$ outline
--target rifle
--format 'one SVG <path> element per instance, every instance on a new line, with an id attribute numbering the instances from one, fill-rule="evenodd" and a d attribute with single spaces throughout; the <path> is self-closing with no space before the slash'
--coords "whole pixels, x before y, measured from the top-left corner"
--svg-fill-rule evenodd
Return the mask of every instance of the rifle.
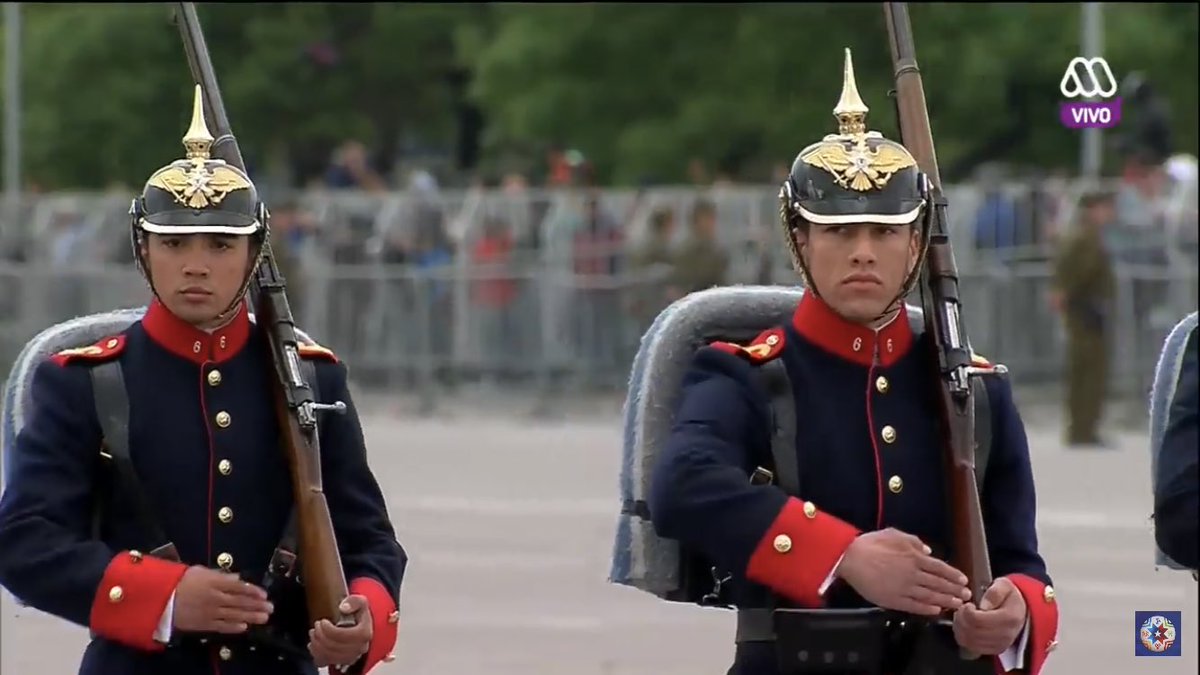
<path id="1" fill-rule="evenodd" d="M 950 485 L 949 496 L 953 543 L 952 564 L 966 575 L 973 600 L 977 606 L 992 581 L 992 577 L 975 468 L 974 395 L 970 378 L 978 372 L 972 368 L 972 353 L 961 318 L 957 268 L 948 234 L 947 203 L 942 190 L 921 76 L 917 64 L 907 3 L 884 3 L 894 72 L 901 142 L 910 152 L 929 181 L 930 207 L 928 226 L 928 248 L 922 272 L 922 301 L 926 333 L 930 335 L 937 363 L 938 403 L 944 450 Z"/>
<path id="2" fill-rule="evenodd" d="M 318 404 L 300 368 L 298 340 L 293 317 L 285 292 L 285 283 L 273 256 L 268 229 L 262 241 L 262 253 L 251 287 L 257 323 L 264 328 L 271 366 L 272 395 L 281 432 L 281 447 L 288 461 L 292 482 L 298 530 L 298 558 L 303 568 L 303 583 L 310 623 L 325 619 L 339 626 L 353 626 L 354 618 L 343 615 L 339 608 L 348 591 L 329 510 L 322 487 L 317 411 L 345 412 L 345 403 Z M 211 155 L 245 172 L 245 165 L 229 123 L 194 3 L 178 2 L 174 17 L 180 30 L 193 79 L 202 89 L 206 114 L 216 139 L 212 145 Z M 261 212 L 264 229 L 267 225 L 265 207 Z"/>

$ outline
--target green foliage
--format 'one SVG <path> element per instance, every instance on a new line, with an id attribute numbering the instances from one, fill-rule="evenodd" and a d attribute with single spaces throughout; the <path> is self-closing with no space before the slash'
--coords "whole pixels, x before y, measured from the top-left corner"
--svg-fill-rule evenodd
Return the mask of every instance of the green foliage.
<path id="1" fill-rule="evenodd" d="M 588 4 L 203 3 L 199 7 L 233 127 L 248 157 L 273 168 L 299 162 L 318 169 L 336 142 L 354 136 L 387 151 L 408 138 L 446 147 L 455 141 L 456 74 L 470 77 L 469 95 L 486 117 L 485 156 L 496 166 L 516 151 L 536 163 L 548 142 L 559 142 L 583 150 L 604 182 L 629 183 L 649 176 L 662 181 L 681 181 L 692 158 L 754 179 L 773 164 L 789 162 L 800 149 L 834 127 L 830 113 L 840 91 L 842 47 L 852 47 L 860 90 L 871 109 L 870 125 L 891 136 L 897 132 L 890 101 L 891 67 L 882 12 L 877 4 Z M 23 4 L 23 164 L 27 177 L 47 188 L 101 188 L 115 181 L 137 186 L 153 169 L 178 156 L 190 106 L 189 78 L 178 35 L 163 4 Z M 913 4 L 911 9 L 919 58 L 943 175 L 953 181 L 982 157 L 1041 167 L 1074 167 L 1079 153 L 1079 135 L 1058 125 L 1058 84 L 1066 63 L 1080 51 L 1079 5 L 1073 4 Z M 1197 152 L 1197 8 L 1195 4 L 1105 4 L 1105 54 L 1118 78 L 1140 69 L 1169 96 L 1179 148 Z M 313 58 L 310 47 L 331 47 L 332 63 Z"/>

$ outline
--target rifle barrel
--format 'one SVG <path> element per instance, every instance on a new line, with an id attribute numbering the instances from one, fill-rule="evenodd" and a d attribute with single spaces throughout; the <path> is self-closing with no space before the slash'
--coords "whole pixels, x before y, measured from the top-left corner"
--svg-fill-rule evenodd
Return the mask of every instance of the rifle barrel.
<path id="1" fill-rule="evenodd" d="M 894 76 L 900 106 L 908 106 L 900 112 L 901 140 L 914 156 L 922 172 L 926 174 L 934 187 L 941 187 L 940 175 L 929 120 L 922 80 L 915 53 L 915 46 L 907 2 L 885 2 L 884 7 L 894 70 Z M 912 92 L 906 95 L 899 95 L 911 88 Z"/>

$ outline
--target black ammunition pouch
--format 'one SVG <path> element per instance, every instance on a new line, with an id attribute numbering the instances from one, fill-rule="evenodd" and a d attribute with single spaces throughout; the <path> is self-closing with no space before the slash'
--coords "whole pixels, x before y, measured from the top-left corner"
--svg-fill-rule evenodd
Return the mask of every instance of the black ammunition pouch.
<path id="1" fill-rule="evenodd" d="M 773 634 L 780 671 L 785 675 L 833 674 L 844 675 L 993 675 L 995 668 L 992 657 L 963 660 L 953 634 L 952 623 L 947 620 L 932 620 L 876 608 L 851 609 L 801 610 L 796 609 L 750 610 L 759 614 L 739 614 L 739 629 L 761 621 Z"/>
<path id="2" fill-rule="evenodd" d="M 137 519 L 150 545 L 144 547 L 149 555 L 181 563 L 177 549 L 169 539 L 155 515 L 158 511 L 151 502 L 138 477 L 130 455 L 128 436 L 129 402 L 120 362 L 109 361 L 90 368 L 97 419 L 102 430 L 103 444 L 94 490 L 92 537 L 101 541 L 105 540 L 110 519 L 131 515 Z M 249 627 L 246 638 L 252 643 L 300 660 L 310 660 L 311 656 L 307 649 L 309 624 L 304 588 L 301 584 L 297 554 L 298 526 L 293 507 L 262 580 L 243 579 L 263 587 L 275 608 L 269 624 Z M 228 636 L 192 634 L 185 636 L 173 636 L 172 644 L 184 642 L 203 645 L 211 641 L 228 640 Z M 301 359 L 301 367 L 315 399 L 320 400 L 315 365 L 310 361 Z M 135 513 L 116 512 L 118 503 L 128 505 Z"/>

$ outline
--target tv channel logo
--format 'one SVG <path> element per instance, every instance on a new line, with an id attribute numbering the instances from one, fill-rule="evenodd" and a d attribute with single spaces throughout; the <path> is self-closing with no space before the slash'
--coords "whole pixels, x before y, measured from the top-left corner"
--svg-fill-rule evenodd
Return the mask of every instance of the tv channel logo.
<path id="1" fill-rule="evenodd" d="M 1135 629 L 1137 638 L 1135 644 L 1135 656 L 1181 656 L 1181 611 L 1136 611 L 1135 616 Z"/>
<path id="2" fill-rule="evenodd" d="M 1097 100 L 1065 101 L 1060 106 L 1060 119 L 1064 126 L 1071 129 L 1115 127 L 1121 120 L 1121 98 L 1113 98 L 1118 90 L 1118 84 L 1106 60 L 1101 57 L 1088 58 L 1076 57 L 1070 61 L 1060 83 L 1060 91 L 1066 99 L 1085 98 L 1089 99 L 1102 98 L 1111 100 Z"/>

